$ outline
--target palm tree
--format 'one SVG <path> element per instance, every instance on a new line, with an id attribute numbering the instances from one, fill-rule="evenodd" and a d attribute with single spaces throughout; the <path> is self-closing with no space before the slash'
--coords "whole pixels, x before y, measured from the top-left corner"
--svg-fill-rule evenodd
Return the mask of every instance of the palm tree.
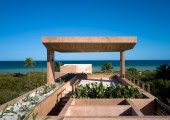
<path id="1" fill-rule="evenodd" d="M 106 63 L 101 67 L 101 71 L 105 73 L 108 72 L 112 72 L 113 68 L 112 63 Z"/>
<path id="2" fill-rule="evenodd" d="M 31 67 L 35 67 L 33 66 L 37 63 L 31 58 L 29 57 L 27 58 L 26 58 L 24 62 L 24 66 Z M 30 71 L 29 73 L 29 79 L 30 77 Z"/>
<path id="3" fill-rule="evenodd" d="M 132 78 L 136 78 L 139 74 L 139 73 L 136 68 L 130 68 L 126 70 L 126 74 L 127 78 L 131 80 Z"/>
<path id="4" fill-rule="evenodd" d="M 60 66 L 63 64 L 60 62 L 55 62 L 55 71 L 58 72 L 60 71 Z"/>
<path id="5" fill-rule="evenodd" d="M 167 64 L 163 64 L 165 65 L 162 65 L 158 67 L 157 66 L 156 73 L 156 77 L 157 79 L 161 79 L 165 80 L 166 79 L 170 79 L 170 66 L 167 65 Z"/>

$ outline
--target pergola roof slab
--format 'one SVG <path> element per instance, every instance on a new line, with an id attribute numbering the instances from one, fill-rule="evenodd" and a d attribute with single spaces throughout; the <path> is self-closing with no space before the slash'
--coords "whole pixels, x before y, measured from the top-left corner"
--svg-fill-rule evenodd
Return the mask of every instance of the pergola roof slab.
<path id="1" fill-rule="evenodd" d="M 49 49 L 60 52 L 115 52 L 128 50 L 133 49 L 136 43 L 137 42 L 136 37 L 43 37 L 42 39 L 42 43 L 47 47 L 45 48 Z"/>

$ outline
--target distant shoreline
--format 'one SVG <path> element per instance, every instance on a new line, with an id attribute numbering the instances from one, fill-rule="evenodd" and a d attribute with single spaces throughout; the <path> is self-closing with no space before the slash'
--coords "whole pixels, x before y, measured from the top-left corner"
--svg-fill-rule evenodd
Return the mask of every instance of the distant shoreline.
<path id="1" fill-rule="evenodd" d="M 54 60 L 57 61 L 121 61 L 119 60 Z M 25 60 L 0 60 L 0 62 L 22 62 Z M 125 60 L 128 61 L 170 61 L 170 60 Z M 39 61 L 43 61 L 43 62 L 48 60 L 34 60 L 38 62 Z"/>
<path id="2" fill-rule="evenodd" d="M 0 73 L 10 72 L 13 73 L 25 73 L 29 71 L 30 71 L 34 70 L 32 71 L 46 72 L 47 61 L 36 61 L 36 64 L 34 68 L 28 68 L 24 66 L 24 61 L 0 61 Z M 170 65 L 170 60 L 126 60 L 126 69 L 131 68 L 135 68 L 140 71 L 149 70 L 154 70 L 159 66 L 165 64 L 166 64 Z M 85 60 L 79 60 L 81 61 L 76 60 L 76 61 L 71 60 L 67 61 L 65 60 L 63 61 L 59 61 L 63 64 L 92 64 L 93 70 L 93 72 L 99 71 L 101 70 L 101 66 L 105 63 L 109 63 L 108 62 L 113 64 L 114 71 L 119 71 L 120 67 L 120 61 L 118 60 Z"/>

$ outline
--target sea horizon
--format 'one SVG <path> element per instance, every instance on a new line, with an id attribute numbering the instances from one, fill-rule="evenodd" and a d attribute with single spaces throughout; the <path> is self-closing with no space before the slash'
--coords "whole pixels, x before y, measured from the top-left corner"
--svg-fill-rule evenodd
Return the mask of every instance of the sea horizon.
<path id="1" fill-rule="evenodd" d="M 143 60 L 139 60 L 129 59 L 124 61 L 170 61 L 169 59 L 152 59 L 154 60 L 150 59 L 146 60 L 148 59 Z M 57 61 L 121 61 L 119 60 L 100 60 L 102 59 L 98 60 L 99 59 L 95 60 L 54 60 Z M 10 61 L 8 62 L 13 61 L 26 61 L 24 60 L 0 60 L 0 62 L 1 62 Z M 46 60 L 33 60 L 36 61 L 48 61 Z"/>
<path id="2" fill-rule="evenodd" d="M 30 71 L 45 72 L 46 72 L 47 63 L 46 60 L 35 60 L 36 64 L 32 69 L 32 67 L 28 67 L 24 66 L 24 61 L 20 61 L 22 60 L 18 61 L 0 61 L 0 73 L 25 73 Z M 165 64 L 170 65 L 170 60 L 126 60 L 125 64 L 126 68 L 126 69 L 131 68 L 135 68 L 140 71 L 149 70 L 154 70 L 161 65 Z M 62 65 L 65 64 L 92 64 L 93 73 L 94 72 L 101 71 L 101 66 L 105 63 L 112 63 L 113 67 L 113 71 L 119 71 L 120 69 L 120 60 L 56 60 L 54 61 L 58 61 L 62 63 Z"/>

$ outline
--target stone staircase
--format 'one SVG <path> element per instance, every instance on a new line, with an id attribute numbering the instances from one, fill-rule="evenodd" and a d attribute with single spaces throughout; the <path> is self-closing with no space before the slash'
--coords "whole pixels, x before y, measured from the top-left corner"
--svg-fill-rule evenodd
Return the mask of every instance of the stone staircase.
<path id="1" fill-rule="evenodd" d="M 70 87 L 66 89 L 62 94 L 63 97 L 61 98 L 60 103 L 60 110 L 64 109 L 63 108 L 69 100 L 72 95 L 73 95 L 72 90 L 72 88 Z"/>

